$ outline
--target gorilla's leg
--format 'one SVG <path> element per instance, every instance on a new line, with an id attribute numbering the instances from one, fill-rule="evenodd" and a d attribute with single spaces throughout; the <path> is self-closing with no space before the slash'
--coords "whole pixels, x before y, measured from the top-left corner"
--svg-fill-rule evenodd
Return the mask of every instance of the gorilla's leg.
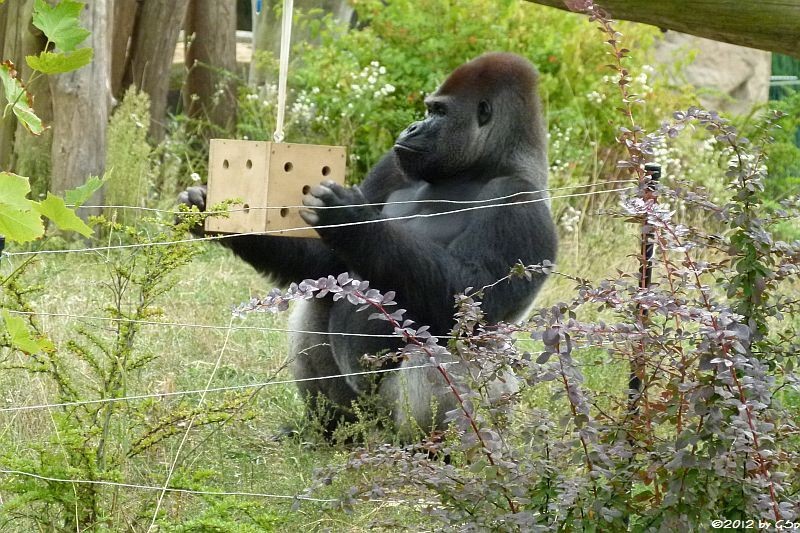
<path id="1" fill-rule="evenodd" d="M 403 439 L 413 439 L 418 431 L 424 436 L 443 424 L 445 414 L 456 407 L 456 401 L 438 370 L 434 367 L 414 368 L 428 363 L 428 356 L 414 355 L 405 360 L 398 371 L 387 373 L 381 383 L 379 392 L 383 400 L 391 410 L 395 428 Z"/>
<path id="2" fill-rule="evenodd" d="M 310 414 L 322 414 L 322 421 L 325 427 L 326 436 L 330 436 L 340 420 L 355 421 L 351 408 L 352 403 L 357 397 L 356 392 L 349 386 L 344 378 L 335 378 L 318 380 L 308 379 L 338 375 L 342 373 L 331 352 L 330 337 L 326 334 L 294 332 L 289 335 L 289 350 L 294 357 L 292 372 L 295 379 L 304 380 L 297 383 L 301 395 L 308 404 Z M 328 331 L 331 302 L 327 299 L 295 302 L 289 321 L 289 329 L 297 331 Z"/>
<path id="3" fill-rule="evenodd" d="M 412 439 L 416 437 L 414 433 L 420 430 L 424 436 L 434 430 L 444 428 L 445 415 L 450 411 L 460 408 L 454 393 L 436 367 L 415 368 L 429 363 L 428 355 L 417 354 L 409 357 L 402 363 L 400 371 L 388 373 L 381 383 L 379 392 L 382 398 L 391 408 L 396 429 L 404 439 Z M 463 360 L 455 358 L 445 360 L 440 358 L 440 362 L 445 363 L 444 367 L 453 382 L 460 383 L 474 387 L 478 377 L 477 369 Z M 490 402 L 494 403 L 503 397 L 519 391 L 519 382 L 517 377 L 505 371 L 502 377 L 489 382 L 485 390 Z"/>

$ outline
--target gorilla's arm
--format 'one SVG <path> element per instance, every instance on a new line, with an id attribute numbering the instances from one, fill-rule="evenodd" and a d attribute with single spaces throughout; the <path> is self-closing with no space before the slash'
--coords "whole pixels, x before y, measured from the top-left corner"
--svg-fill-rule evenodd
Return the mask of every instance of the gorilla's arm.
<path id="1" fill-rule="evenodd" d="M 322 240 L 264 235 L 230 235 L 216 241 L 228 248 L 260 272 L 273 278 L 276 283 L 284 285 L 294 281 L 299 281 L 306 278 L 316 278 L 347 270 L 344 264 Z M 196 208 L 202 212 L 206 210 L 206 185 L 189 187 L 178 196 L 178 202 Z M 201 226 L 191 231 L 199 236 L 205 235 Z"/>
<path id="2" fill-rule="evenodd" d="M 223 238 L 218 241 L 260 272 L 269 276 L 278 284 L 283 285 L 309 278 L 314 279 L 347 271 L 349 267 L 327 244 L 318 239 L 279 237 L 267 235 L 236 235 Z M 383 202 L 391 192 L 407 183 L 407 179 L 397 165 L 393 152 L 389 151 L 369 173 L 360 188 L 365 202 L 374 203 Z M 191 206 L 196 206 L 201 212 L 206 210 L 206 186 L 191 187 L 179 195 L 178 201 Z"/>
<path id="3" fill-rule="evenodd" d="M 458 236 L 448 244 L 442 245 L 417 232 L 411 233 L 400 223 L 392 221 L 317 230 L 351 269 L 380 289 L 396 291 L 399 304 L 408 309 L 411 317 L 420 323 L 429 325 L 436 334 L 444 334 L 453 326 L 454 295 L 469 287 L 477 289 L 490 284 L 507 275 L 512 265 L 519 261 L 530 265 L 546 260 L 555 261 L 556 236 L 546 202 L 539 202 L 476 210 L 471 212 Z M 543 277 L 529 282 L 520 280 L 506 281 L 486 291 L 483 308 L 490 322 L 513 319 L 527 307 L 543 282 Z M 525 189 L 521 187 L 510 190 L 505 179 L 499 179 L 484 191 L 487 198 L 502 196 Z M 450 215 L 444 214 L 436 217 L 438 224 L 448 224 Z M 339 188 L 337 192 L 347 194 L 348 190 Z M 382 216 L 375 214 L 371 219 L 379 220 Z"/>
<path id="4" fill-rule="evenodd" d="M 397 159 L 393 150 L 389 150 L 370 171 L 365 179 L 359 186 L 360 191 L 369 202 L 385 202 L 391 193 L 406 186 L 411 182 L 398 165 Z"/>

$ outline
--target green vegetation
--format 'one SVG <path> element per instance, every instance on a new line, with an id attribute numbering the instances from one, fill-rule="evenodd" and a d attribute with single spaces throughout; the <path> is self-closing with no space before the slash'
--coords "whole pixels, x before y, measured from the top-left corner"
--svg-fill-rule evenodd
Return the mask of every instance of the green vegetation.
<path id="1" fill-rule="evenodd" d="M 396 464 L 350 470 L 353 434 L 373 454 L 391 437 L 364 421 L 331 445 L 317 435 L 292 384 L 289 375 L 285 315 L 251 314 L 228 329 L 232 307 L 268 291 L 264 279 L 214 243 L 184 243 L 58 255 L 14 256 L 0 258 L 0 446 L 0 467 L 54 479 L 115 482 L 162 488 L 175 461 L 168 485 L 196 491 L 247 493 L 251 496 L 167 493 L 155 520 L 162 531 L 237 531 L 438 529 L 442 523 L 425 511 L 441 497 L 453 510 L 464 504 L 445 486 L 395 486 L 390 498 L 382 494 L 383 478 Z M 538 65 L 550 130 L 551 187 L 596 184 L 630 177 L 616 163 L 630 156 L 615 140 L 620 134 L 618 73 L 608 69 L 606 37 L 580 16 L 511 0 L 383 2 L 369 0 L 358 4 L 359 29 L 346 32 L 328 20 L 313 28 L 318 44 L 297 47 L 290 84 L 294 90 L 287 140 L 348 145 L 350 181 L 358 182 L 404 126 L 423 112 L 422 99 L 458 64 L 488 49 L 520 52 Z M 800 327 L 800 316 L 777 317 L 776 302 L 798 300 L 798 279 L 775 282 L 778 260 L 766 231 L 786 240 L 798 239 L 796 211 L 764 228 L 758 218 L 797 193 L 800 155 L 794 141 L 800 100 L 796 94 L 776 104 L 788 114 L 767 148 L 769 176 L 762 183 L 760 171 L 732 173 L 724 137 L 707 141 L 702 127 L 651 147 L 670 185 L 682 180 L 705 188 L 707 196 L 741 216 L 727 226 L 677 193 L 658 199 L 675 211 L 674 219 L 703 233 L 731 236 L 732 250 L 707 249 L 690 256 L 675 247 L 669 269 L 656 275 L 662 290 L 677 279 L 685 284 L 672 291 L 682 303 L 703 294 L 685 270 L 707 260 L 735 266 L 703 279 L 722 303 L 728 297 L 762 336 L 754 340 L 775 379 L 769 391 L 784 406 L 782 425 L 797 425 L 800 403 L 793 360 L 780 351 Z M 179 115 L 170 126 L 166 141 L 156 148 L 146 143 L 147 98 L 129 91 L 111 122 L 106 192 L 110 203 L 163 207 L 204 168 L 203 125 Z M 0 472 L 0 531 L 148 530 L 161 492 L 144 488 L 51 481 Z M 619 210 L 617 194 L 552 200 L 562 239 L 557 271 L 589 280 L 612 279 L 622 294 L 638 268 L 640 218 L 630 215 L 635 225 L 606 214 Z M 548 497 L 569 491 L 556 485 L 557 474 L 580 474 L 584 457 L 573 448 L 585 426 L 571 410 L 576 400 L 556 381 L 542 381 L 527 389 L 513 417 L 513 441 L 549 473 L 528 488 L 539 498 L 530 507 L 547 510 Z M 633 506 L 643 515 L 658 504 L 665 489 L 652 479 L 684 480 L 699 509 L 723 493 L 729 518 L 736 518 L 751 487 L 740 480 L 716 482 L 711 469 L 679 461 L 657 471 L 641 471 L 633 484 L 594 486 L 595 494 L 611 494 L 607 507 L 594 509 L 586 487 L 574 490 L 591 516 L 564 519 L 618 526 L 627 488 L 633 487 Z M 0 172 L 0 232 L 22 243 L 44 234 L 43 214 L 64 229 L 92 233 L 65 205 L 82 205 L 102 183 L 97 177 L 65 197 L 32 202 L 27 178 Z M 633 55 L 626 63 L 632 78 L 627 90 L 645 99 L 636 109 L 636 124 L 654 129 L 694 101 L 689 88 L 668 86 L 647 57 L 658 30 L 626 24 L 619 26 Z M 628 364 L 621 352 L 607 346 L 577 346 L 571 356 L 580 372 L 579 384 L 595 427 L 625 409 Z M 123 212 L 91 221 L 96 238 L 90 246 L 142 244 L 183 239 L 197 215 L 175 228 L 171 212 L 154 219 Z M 661 424 L 642 445 L 657 458 L 680 436 L 694 439 L 702 433 L 683 435 L 684 377 L 666 372 L 654 380 L 651 419 Z M 236 135 L 252 139 L 271 139 L 274 122 L 274 89 L 267 87 L 241 89 Z M 544 315 L 575 296 L 580 279 L 552 275 L 536 303 Z M 513 485 L 502 473 L 465 452 L 453 455 L 453 465 L 467 466 L 477 488 Z M 577 310 L 580 324 L 633 320 L 631 300 L 616 307 L 606 300 Z M 690 339 L 678 337 L 673 322 L 656 317 L 651 325 L 665 336 L 666 351 L 650 357 L 691 357 Z M 29 112 L 22 86 L 6 65 L 0 68 L 11 111 L 24 118 Z M 780 434 L 781 468 L 796 476 L 797 437 Z M 319 483 L 318 468 L 338 473 L 310 496 L 344 503 L 288 500 Z M 68 36 L 50 37 L 63 53 L 79 58 L 72 43 L 80 34 L 72 25 Z M 728 434 L 707 433 L 697 456 L 728 444 Z M 278 442 L 272 439 L 286 424 L 302 428 L 302 436 Z M 536 355 L 550 348 L 525 336 L 519 345 Z M 3 407 L 66 403 L 71 405 L 15 411 Z M 762 120 L 740 121 L 756 140 Z M 50 237 L 31 246 L 51 250 L 64 244 Z M 714 389 L 711 374 L 697 372 L 704 392 Z M 201 395 L 172 393 L 201 390 L 210 388 L 243 387 Z M 108 399 L 151 394 L 165 395 L 115 403 Z M 549 442 L 558 442 L 564 455 L 551 459 Z M 350 496 L 375 499 L 354 506 Z M 275 68 L 272 58 L 262 58 L 263 69 Z M 43 69 L 53 57 L 33 61 Z"/>
<path id="2" fill-rule="evenodd" d="M 146 202 L 149 198 L 152 188 L 151 179 L 152 149 L 146 139 L 150 121 L 149 108 L 150 104 L 148 95 L 131 87 L 126 93 L 122 101 L 111 118 L 108 130 L 107 165 L 105 192 L 106 205 L 122 205 L 137 206 Z M 134 220 L 139 215 L 133 210 L 123 210 L 117 215 L 119 219 L 128 222 Z"/>

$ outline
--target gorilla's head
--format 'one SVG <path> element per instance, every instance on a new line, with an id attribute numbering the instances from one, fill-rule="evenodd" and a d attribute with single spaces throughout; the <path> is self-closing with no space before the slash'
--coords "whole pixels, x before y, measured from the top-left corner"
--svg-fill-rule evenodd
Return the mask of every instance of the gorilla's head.
<path id="1" fill-rule="evenodd" d="M 530 164 L 531 156 L 543 162 L 546 170 L 546 137 L 536 92 L 537 72 L 531 63 L 518 55 L 506 53 L 487 53 L 457 68 L 434 93 L 425 100 L 427 111 L 425 119 L 410 125 L 397 139 L 394 148 L 400 166 L 410 177 L 435 182 L 452 178 L 475 179 L 514 173 L 523 164 Z"/>

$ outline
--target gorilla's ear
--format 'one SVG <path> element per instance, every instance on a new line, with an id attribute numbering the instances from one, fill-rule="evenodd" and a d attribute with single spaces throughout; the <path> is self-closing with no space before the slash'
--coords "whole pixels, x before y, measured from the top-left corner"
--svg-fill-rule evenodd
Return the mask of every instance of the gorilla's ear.
<path id="1" fill-rule="evenodd" d="M 490 121 L 492 114 L 492 110 L 490 102 L 486 100 L 481 100 L 478 105 L 478 120 L 479 126 L 483 126 Z"/>

